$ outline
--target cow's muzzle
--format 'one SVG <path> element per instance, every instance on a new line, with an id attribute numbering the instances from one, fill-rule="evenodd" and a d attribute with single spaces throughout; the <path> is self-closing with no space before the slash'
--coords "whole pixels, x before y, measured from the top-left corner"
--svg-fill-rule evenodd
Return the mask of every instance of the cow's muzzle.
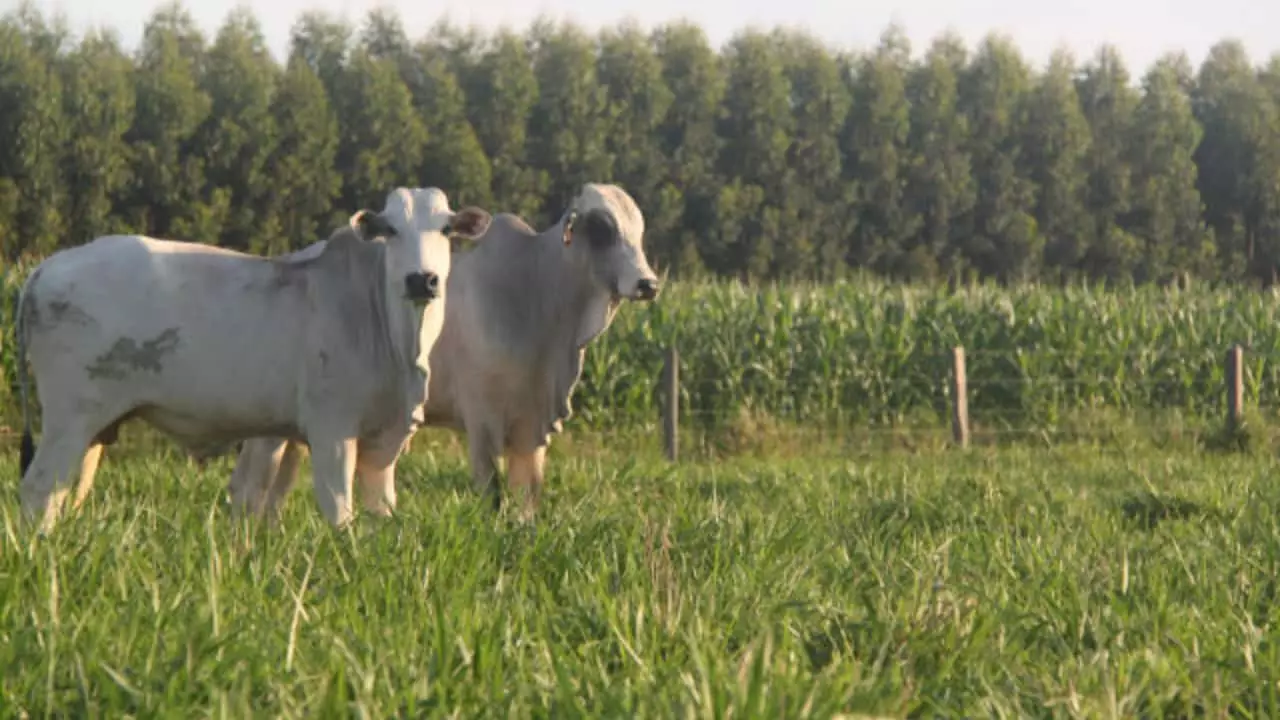
<path id="1" fill-rule="evenodd" d="M 435 272 L 415 272 L 407 274 L 404 279 L 406 297 L 416 303 L 427 303 L 437 298 L 439 294 L 439 277 Z"/>
<path id="2" fill-rule="evenodd" d="M 647 301 L 651 301 L 655 299 L 659 293 L 660 285 L 659 280 L 648 278 L 642 278 L 637 283 L 634 297 L 639 300 Z"/>

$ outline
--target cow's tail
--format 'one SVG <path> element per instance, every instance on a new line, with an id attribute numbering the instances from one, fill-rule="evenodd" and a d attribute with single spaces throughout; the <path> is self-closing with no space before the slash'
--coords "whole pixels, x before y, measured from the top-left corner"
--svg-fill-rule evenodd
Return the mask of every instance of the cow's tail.
<path id="1" fill-rule="evenodd" d="M 23 304 L 27 283 L 23 282 L 15 297 L 15 371 L 18 379 L 23 426 L 20 449 L 19 472 L 20 478 L 24 476 L 34 459 L 35 447 L 31 427 L 31 416 L 29 404 L 29 388 L 26 355 L 26 329 L 24 321 L 25 316 Z"/>

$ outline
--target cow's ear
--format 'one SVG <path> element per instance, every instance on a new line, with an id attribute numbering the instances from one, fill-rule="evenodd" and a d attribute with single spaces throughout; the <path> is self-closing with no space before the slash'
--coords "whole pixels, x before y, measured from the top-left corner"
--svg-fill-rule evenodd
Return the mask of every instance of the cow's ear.
<path id="1" fill-rule="evenodd" d="M 598 210 L 593 210 L 587 213 L 582 223 L 583 231 L 592 247 L 605 248 L 611 245 L 618 236 L 617 227 L 613 217 L 608 213 Z"/>
<path id="2" fill-rule="evenodd" d="M 571 209 L 568 213 L 564 223 L 562 240 L 564 245 L 568 246 L 572 243 L 573 235 L 579 212 L 575 209 Z"/>
<path id="3" fill-rule="evenodd" d="M 473 206 L 468 206 L 461 209 L 454 214 L 446 230 L 446 234 L 471 240 L 476 240 L 486 232 L 490 225 L 492 218 L 490 213 L 480 208 Z"/>
<path id="4" fill-rule="evenodd" d="M 395 229 L 382 214 L 367 210 L 360 210 L 351 216 L 350 222 L 351 226 L 362 240 L 370 241 L 382 237 L 396 235 Z"/>

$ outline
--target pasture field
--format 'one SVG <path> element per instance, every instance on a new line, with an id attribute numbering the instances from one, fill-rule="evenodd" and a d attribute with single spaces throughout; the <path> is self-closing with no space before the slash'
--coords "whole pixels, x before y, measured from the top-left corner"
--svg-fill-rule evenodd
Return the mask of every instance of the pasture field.
<path id="1" fill-rule="evenodd" d="M 536 530 L 487 511 L 470 491 L 462 452 L 453 437 L 432 429 L 419 436 L 400 470 L 401 512 L 388 521 L 364 517 L 350 531 L 338 534 L 325 527 L 306 486 L 296 487 L 277 531 L 230 521 L 222 498 L 231 458 L 200 469 L 170 453 L 125 442 L 108 451 L 90 502 L 47 539 L 33 541 L 18 526 L 15 452 L 0 457 L 0 716 L 347 717 L 826 717 L 865 714 L 894 717 L 1274 717 L 1280 714 L 1280 650 L 1274 628 L 1280 572 L 1280 488 L 1272 451 L 1221 453 L 1145 442 L 882 452 L 872 449 L 662 462 L 648 439 L 622 451 L 573 432 L 553 446 L 548 495 Z"/>

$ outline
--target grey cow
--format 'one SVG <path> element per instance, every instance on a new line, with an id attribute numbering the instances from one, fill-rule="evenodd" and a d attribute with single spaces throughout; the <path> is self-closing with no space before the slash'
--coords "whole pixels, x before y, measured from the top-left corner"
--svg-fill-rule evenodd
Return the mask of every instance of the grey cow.
<path id="1" fill-rule="evenodd" d="M 539 233 L 514 214 L 498 213 L 474 249 L 456 255 L 446 285 L 445 323 L 427 361 L 431 369 L 424 424 L 466 432 L 474 487 L 491 498 L 496 508 L 500 502 L 496 460 L 505 453 L 510 490 L 523 492 L 523 514 L 529 518 L 538 507 L 549 438 L 571 414 L 570 398 L 581 372 L 586 345 L 609 327 L 622 299 L 653 301 L 660 285 L 643 252 L 644 219 L 636 203 L 624 190 L 612 184 L 586 184 L 557 224 Z M 286 439 L 261 437 L 244 442 L 229 488 L 234 506 L 260 514 L 274 514 L 294 482 L 302 446 Z"/>

